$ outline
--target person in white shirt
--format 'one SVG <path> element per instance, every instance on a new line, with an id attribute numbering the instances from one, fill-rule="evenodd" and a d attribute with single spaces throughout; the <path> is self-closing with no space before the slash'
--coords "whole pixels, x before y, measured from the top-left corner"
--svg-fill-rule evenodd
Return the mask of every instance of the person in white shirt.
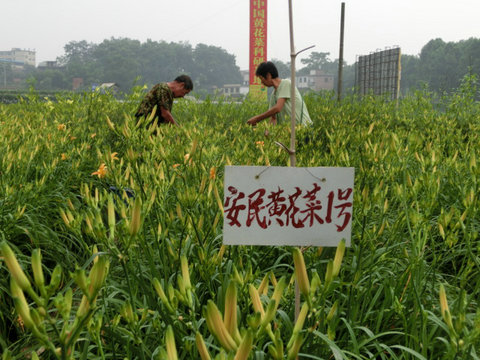
<path id="1" fill-rule="evenodd" d="M 264 119 L 271 118 L 271 123 L 275 124 L 285 122 L 289 122 L 291 117 L 291 81 L 288 79 L 281 79 L 278 75 L 278 71 L 275 65 L 272 62 L 268 61 L 260 64 L 257 68 L 255 74 L 260 79 L 262 84 L 267 87 L 273 87 L 274 89 L 270 99 L 269 108 L 266 112 L 255 116 L 249 119 L 246 123 L 253 126 Z M 296 96 L 295 101 L 295 115 L 297 124 L 308 125 L 312 124 L 312 121 L 309 115 L 308 110 L 298 89 L 295 87 L 295 92 Z"/>

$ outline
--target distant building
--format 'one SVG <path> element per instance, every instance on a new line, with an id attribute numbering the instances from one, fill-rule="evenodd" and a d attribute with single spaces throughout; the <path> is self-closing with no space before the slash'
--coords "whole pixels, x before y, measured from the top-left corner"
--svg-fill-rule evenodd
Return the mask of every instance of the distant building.
<path id="1" fill-rule="evenodd" d="M 334 90 L 334 75 L 325 74 L 322 70 L 311 70 L 309 75 L 296 76 L 296 84 L 298 89 L 303 91 L 310 90 L 316 91 L 327 90 Z M 218 91 L 218 93 L 225 96 L 240 97 L 248 94 L 249 90 L 249 70 L 242 70 L 241 72 L 243 80 L 241 84 L 226 84 L 222 87 L 214 90 Z"/>
<path id="2" fill-rule="evenodd" d="M 296 85 L 299 90 L 312 90 L 316 91 L 325 90 L 334 90 L 334 75 L 325 74 L 322 70 L 311 70 L 309 75 L 298 76 L 296 79 Z"/>
<path id="3" fill-rule="evenodd" d="M 72 81 L 72 90 L 78 90 L 83 84 L 83 78 L 73 78 Z"/>
<path id="4" fill-rule="evenodd" d="M 225 96 L 234 97 L 241 97 L 247 94 L 248 92 L 248 87 L 243 86 L 240 84 L 226 84 L 221 88 L 219 90 L 220 94 Z"/>
<path id="5" fill-rule="evenodd" d="M 114 83 L 103 83 L 101 84 L 94 89 L 97 90 L 104 94 L 107 93 L 115 94 L 118 93 L 119 89 L 118 84 Z"/>
<path id="6" fill-rule="evenodd" d="M 60 67 L 60 66 L 57 61 L 44 61 L 39 63 L 37 68 L 41 70 L 46 69 L 59 69 Z"/>
<path id="7" fill-rule="evenodd" d="M 28 65 L 35 66 L 36 64 L 35 56 L 36 52 L 31 50 L 27 50 L 18 48 L 13 48 L 9 51 L 0 51 L 0 59 L 4 62 L 11 62 L 17 67 L 21 67 L 24 65 Z"/>
<path id="8" fill-rule="evenodd" d="M 249 91 L 249 71 L 247 70 L 241 70 L 240 72 L 242 76 L 242 83 L 240 84 L 225 84 L 222 88 L 218 89 L 219 93 L 225 96 L 237 97 L 241 97 L 247 95 Z"/>
<path id="9" fill-rule="evenodd" d="M 240 72 L 242 76 L 243 82 L 242 81 L 242 86 L 250 87 L 249 86 L 249 70 L 241 70 Z"/>

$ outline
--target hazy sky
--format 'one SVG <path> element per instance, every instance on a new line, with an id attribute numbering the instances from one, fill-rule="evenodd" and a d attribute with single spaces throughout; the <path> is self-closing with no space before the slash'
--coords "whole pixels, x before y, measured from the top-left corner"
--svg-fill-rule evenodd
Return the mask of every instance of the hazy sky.
<path id="1" fill-rule="evenodd" d="M 9 50 L 14 47 L 36 50 L 37 63 L 63 55 L 63 46 L 69 42 L 85 40 L 98 44 L 105 39 L 126 37 L 131 39 L 176 42 L 187 42 L 194 46 L 199 43 L 221 47 L 236 56 L 237 64 L 241 69 L 248 69 L 249 13 L 249 0 L 27 0 L 1 0 L 0 11 L 0 50 Z M 354 63 L 357 56 L 399 45 L 403 54 L 418 55 L 425 44 L 431 39 L 441 38 L 445 41 L 465 40 L 471 37 L 480 38 L 480 0 L 345 0 L 345 21 L 344 58 L 348 64 Z M 300 59 L 307 56 L 311 51 L 329 52 L 331 61 L 339 57 L 340 22 L 341 0 L 293 0 L 294 37 L 296 51 L 315 44 L 313 49 L 304 53 L 297 58 L 297 68 L 302 66 Z M 290 61 L 290 48 L 288 10 L 288 0 L 268 0 L 268 59 L 276 58 L 286 62 Z"/>

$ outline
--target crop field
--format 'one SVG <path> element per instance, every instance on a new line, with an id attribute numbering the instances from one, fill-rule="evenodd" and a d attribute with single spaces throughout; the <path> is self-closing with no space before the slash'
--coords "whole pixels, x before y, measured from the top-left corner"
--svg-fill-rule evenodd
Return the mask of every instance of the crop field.
<path id="1" fill-rule="evenodd" d="M 333 93 L 308 94 L 305 98 L 314 126 L 296 128 L 296 166 L 355 167 L 355 179 L 351 247 L 334 248 L 262 246 L 227 246 L 222 244 L 224 167 L 228 165 L 289 166 L 289 155 L 274 142 L 289 144 L 290 125 L 271 126 L 264 122 L 252 129 L 245 121 L 268 108 L 266 104 L 247 101 L 240 103 L 179 100 L 172 110 L 181 127 L 163 126 L 150 130 L 132 118 L 143 91 L 137 87 L 121 103 L 107 93 L 59 94 L 54 101 L 32 92 L 16 104 L 0 105 L 0 351 L 5 359 L 450 359 L 480 359 L 480 163 L 480 106 L 476 78 L 466 78 L 456 93 L 439 97 L 425 89 L 395 102 L 373 97 L 346 97 L 339 103 Z M 300 313 L 295 317 L 295 282 L 300 287 Z"/>

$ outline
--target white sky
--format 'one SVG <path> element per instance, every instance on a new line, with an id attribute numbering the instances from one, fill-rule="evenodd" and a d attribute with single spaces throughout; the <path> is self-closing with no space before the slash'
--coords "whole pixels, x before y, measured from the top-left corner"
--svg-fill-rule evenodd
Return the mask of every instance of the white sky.
<path id="1" fill-rule="evenodd" d="M 184 41 L 194 46 L 199 43 L 221 47 L 236 56 L 237 64 L 241 69 L 248 69 L 249 43 L 249 0 L 37 0 L 0 0 L 0 50 L 9 50 L 13 47 L 36 50 L 36 62 L 54 60 L 63 54 L 63 48 L 68 42 L 84 40 L 98 44 L 105 39 L 126 37 L 131 39 L 176 42 Z M 480 38 L 480 0 L 345 0 L 345 12 L 344 60 L 349 64 L 353 64 L 357 56 L 399 45 L 403 54 L 418 55 L 425 44 L 432 39 L 441 38 L 445 41 L 465 40 L 471 37 Z M 329 52 L 331 61 L 339 57 L 340 24 L 341 0 L 293 0 L 294 37 L 296 52 L 314 44 L 315 47 L 297 57 L 297 68 L 303 66 L 299 60 L 312 52 Z M 290 46 L 288 12 L 288 0 L 268 0 L 268 59 L 277 58 L 287 63 L 290 59 Z"/>

